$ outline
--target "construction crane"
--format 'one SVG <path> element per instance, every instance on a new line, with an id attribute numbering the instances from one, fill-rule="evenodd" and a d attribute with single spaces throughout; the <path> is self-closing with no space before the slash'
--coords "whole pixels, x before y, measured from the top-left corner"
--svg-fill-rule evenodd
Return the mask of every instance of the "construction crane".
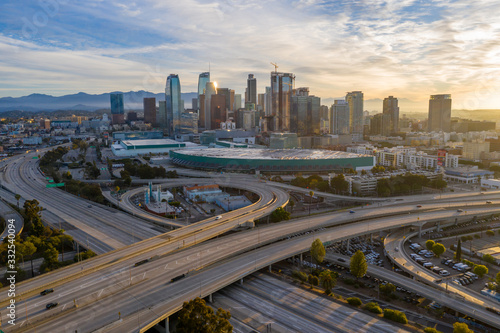
<path id="1" fill-rule="evenodd" d="M 271 63 L 275 68 L 275 73 L 277 73 L 277 69 L 279 66 L 275 63 L 271 62 Z"/>

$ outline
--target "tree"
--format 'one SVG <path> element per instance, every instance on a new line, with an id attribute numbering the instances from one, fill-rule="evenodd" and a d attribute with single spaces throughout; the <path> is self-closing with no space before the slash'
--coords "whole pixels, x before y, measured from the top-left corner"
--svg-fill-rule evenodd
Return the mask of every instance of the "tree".
<path id="1" fill-rule="evenodd" d="M 486 233 L 488 236 L 494 236 L 495 234 L 496 233 L 492 230 L 487 230 Z"/>
<path id="2" fill-rule="evenodd" d="M 453 333 L 474 333 L 473 331 L 469 329 L 468 325 L 465 323 L 461 323 L 457 322 L 453 324 Z"/>
<path id="3" fill-rule="evenodd" d="M 350 264 L 350 272 L 358 279 L 362 277 L 366 274 L 368 265 L 365 256 L 361 250 L 359 250 L 351 257 Z"/>
<path id="4" fill-rule="evenodd" d="M 335 286 L 337 281 L 336 280 L 337 277 L 335 273 L 330 271 L 331 270 L 325 270 L 320 273 L 319 278 L 321 286 L 325 289 L 325 292 L 327 295 L 331 293 L 331 288 L 332 290 Z"/>
<path id="5" fill-rule="evenodd" d="M 17 201 L 17 206 L 19 209 L 19 201 L 21 197 L 21 195 L 19 194 L 15 194 L 15 198 Z"/>
<path id="6" fill-rule="evenodd" d="M 31 256 L 37 252 L 37 248 L 32 242 L 25 240 L 22 244 L 21 250 L 22 248 L 22 255 L 24 260 L 24 258 L 28 259 L 29 258 L 31 262 L 32 273 L 33 275 L 33 257 Z"/>
<path id="7" fill-rule="evenodd" d="M 188 302 L 184 302 L 183 307 L 179 313 L 177 327 L 177 332 L 182 333 L 190 333 L 194 332 L 205 333 L 228 333 L 233 332 L 233 328 L 229 321 L 231 317 L 230 312 L 219 308 L 215 314 L 214 311 L 210 306 L 207 306 L 205 301 L 198 297 Z"/>
<path id="8" fill-rule="evenodd" d="M 435 245 L 435 241 L 431 240 L 427 240 L 425 244 L 427 249 L 427 250 L 431 251 L 434 245 Z"/>
<path id="9" fill-rule="evenodd" d="M 319 285 L 319 281 L 318 277 L 311 274 L 309 274 L 308 279 L 308 281 L 311 286 L 312 289 L 312 286 L 317 286 Z"/>
<path id="10" fill-rule="evenodd" d="M 290 213 L 286 211 L 281 207 L 280 207 L 271 213 L 270 218 L 272 222 L 279 222 L 285 220 L 289 220 L 290 218 Z"/>
<path id="11" fill-rule="evenodd" d="M 325 248 L 324 248 L 323 244 L 320 239 L 315 239 L 312 244 L 310 251 L 311 255 L 315 262 L 319 264 L 322 263 L 326 254 Z"/>
<path id="12" fill-rule="evenodd" d="M 457 243 L 456 258 L 457 261 L 461 261 L 462 250 L 461 249 L 461 239 L 459 239 Z"/>
<path id="13" fill-rule="evenodd" d="M 289 200 L 289 204 L 291 212 L 292 214 L 293 210 L 295 203 L 293 200 Z"/>
<path id="14" fill-rule="evenodd" d="M 442 333 L 442 332 L 432 327 L 427 327 L 424 329 L 424 333 Z"/>
<path id="15" fill-rule="evenodd" d="M 446 251 L 446 249 L 444 245 L 440 243 L 435 243 L 432 248 L 432 250 L 437 257 L 438 257 Z"/>
<path id="16" fill-rule="evenodd" d="M 500 285 L 500 273 L 499 271 L 496 275 L 496 282 L 499 287 Z"/>
<path id="17" fill-rule="evenodd" d="M 345 180 L 345 178 L 343 174 L 339 174 L 331 179 L 330 181 L 330 185 L 332 189 L 335 193 L 340 193 L 345 192 L 347 191 L 349 187 L 349 183 Z"/>
<path id="18" fill-rule="evenodd" d="M 488 268 L 486 266 L 482 265 L 476 265 L 473 270 L 475 274 L 477 274 L 481 279 L 484 275 L 488 274 Z"/>
<path id="19" fill-rule="evenodd" d="M 58 263 L 58 258 L 59 252 L 51 245 L 53 244 L 47 244 L 47 246 L 43 254 L 44 262 L 43 260 L 43 265 L 42 265 L 44 270 L 49 271 L 53 269 L 58 267 L 59 261 Z"/>

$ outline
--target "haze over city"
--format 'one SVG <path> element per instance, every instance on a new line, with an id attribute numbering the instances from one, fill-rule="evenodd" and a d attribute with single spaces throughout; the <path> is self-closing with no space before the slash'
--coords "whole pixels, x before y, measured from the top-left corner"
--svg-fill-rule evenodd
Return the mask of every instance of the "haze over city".
<path id="1" fill-rule="evenodd" d="M 363 90 L 366 100 L 394 95 L 399 98 L 403 107 L 408 98 L 406 111 L 427 111 L 429 94 L 453 94 L 453 109 L 477 109 L 498 108 L 498 63 L 500 48 L 497 42 L 500 30 L 498 1 L 375 1 L 196 1 L 146 1 L 139 3 L 120 1 L 107 2 L 97 1 L 78 2 L 53 0 L 41 3 L 25 1 L 3 4 L 0 13 L 0 72 L 0 97 L 18 97 L 38 92 L 58 96 L 82 91 L 95 94 L 113 91 L 145 90 L 155 92 L 163 92 L 166 77 L 171 73 L 179 74 L 183 92 L 196 92 L 198 73 L 211 69 L 213 81 L 244 94 L 247 73 L 254 73 L 261 93 L 269 84 L 269 74 L 274 68 L 269 62 L 277 62 L 281 71 L 297 75 L 296 86 L 306 86 L 327 105 L 351 90 Z"/>

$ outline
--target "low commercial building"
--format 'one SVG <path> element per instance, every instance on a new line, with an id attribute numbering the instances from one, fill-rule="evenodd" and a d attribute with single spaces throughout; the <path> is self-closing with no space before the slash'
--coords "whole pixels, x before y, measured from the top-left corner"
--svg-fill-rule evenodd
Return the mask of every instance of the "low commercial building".
<path id="1" fill-rule="evenodd" d="M 163 132 L 161 131 L 132 131 L 128 132 L 115 132 L 111 135 L 113 135 L 113 139 L 114 141 L 121 140 L 119 141 L 128 140 L 141 140 L 162 139 L 163 137 Z"/>
<path id="2" fill-rule="evenodd" d="M 224 197 L 219 197 L 215 199 L 215 204 L 220 207 L 224 210 L 226 211 L 230 211 L 245 207 L 251 204 L 250 200 L 244 196 L 228 196 Z"/>
<path id="3" fill-rule="evenodd" d="M 387 172 L 382 174 L 372 175 L 362 175 L 346 176 L 345 179 L 349 185 L 348 190 L 350 195 L 359 195 L 364 196 L 373 195 L 377 193 L 377 184 L 378 180 L 383 179 L 387 179 L 391 177 L 399 175 L 403 175 L 407 173 L 406 171 L 395 171 L 393 172 Z M 434 180 L 441 174 L 439 173 L 424 171 L 417 171 L 411 173 L 413 174 L 426 176 L 429 180 Z"/>
<path id="4" fill-rule="evenodd" d="M 500 189 L 500 179 L 481 179 L 481 187 L 483 187 L 493 189 Z"/>
<path id="5" fill-rule="evenodd" d="M 159 154 L 165 153 L 169 153 L 173 149 L 188 148 L 199 147 L 196 144 L 188 142 L 179 142 L 169 139 L 153 139 L 149 140 L 131 140 L 119 141 L 111 145 L 111 149 L 114 155 L 119 156 L 131 156 L 144 155 L 152 153 Z"/>
<path id="6" fill-rule="evenodd" d="M 198 185 L 188 187 L 186 186 L 183 187 L 183 191 L 184 195 L 188 197 L 191 200 L 196 202 L 200 201 L 212 203 L 221 198 L 229 197 L 230 195 L 222 191 L 216 183 L 211 185 L 202 185 L 198 186 Z"/>
<path id="7" fill-rule="evenodd" d="M 488 179 L 493 178 L 494 172 L 487 170 L 482 170 L 477 168 L 477 166 L 473 166 L 471 167 L 462 167 L 450 169 L 445 169 L 444 179 L 451 182 L 467 184 L 476 184 L 480 183 L 484 179 Z"/>

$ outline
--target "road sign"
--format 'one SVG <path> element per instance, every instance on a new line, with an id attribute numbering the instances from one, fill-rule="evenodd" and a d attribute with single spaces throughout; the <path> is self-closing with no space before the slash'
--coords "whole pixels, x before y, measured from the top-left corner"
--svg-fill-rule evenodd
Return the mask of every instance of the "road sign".
<path id="1" fill-rule="evenodd" d="M 38 156 L 33 156 L 32 159 L 38 159 Z"/>
<path id="2" fill-rule="evenodd" d="M 47 183 L 46 188 L 50 188 L 59 187 L 65 186 L 65 183 L 55 183 L 51 184 L 48 184 Z"/>

